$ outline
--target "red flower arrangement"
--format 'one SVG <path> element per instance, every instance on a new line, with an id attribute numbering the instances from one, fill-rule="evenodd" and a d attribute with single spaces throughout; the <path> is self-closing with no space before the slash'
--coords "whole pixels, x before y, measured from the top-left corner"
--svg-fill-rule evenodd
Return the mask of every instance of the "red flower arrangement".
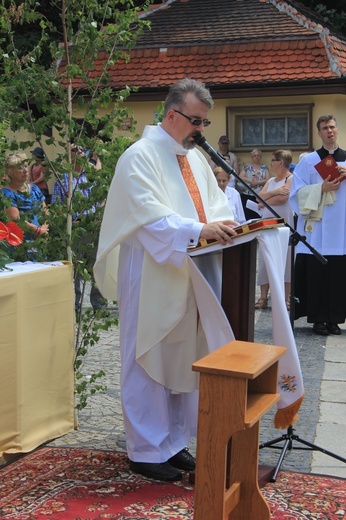
<path id="1" fill-rule="evenodd" d="M 24 236 L 22 229 L 14 222 L 8 222 L 6 225 L 0 221 L 0 246 L 5 246 L 2 248 L 0 247 L 0 270 L 7 269 L 5 265 L 13 261 L 6 250 L 11 247 L 15 247 L 19 245 L 23 242 Z"/>

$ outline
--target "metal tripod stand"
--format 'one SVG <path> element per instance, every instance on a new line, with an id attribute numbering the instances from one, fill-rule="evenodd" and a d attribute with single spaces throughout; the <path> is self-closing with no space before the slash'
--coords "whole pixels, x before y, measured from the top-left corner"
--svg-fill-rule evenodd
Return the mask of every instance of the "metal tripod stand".
<path id="1" fill-rule="evenodd" d="M 291 425 L 287 429 L 286 433 L 270 441 L 268 441 L 259 445 L 259 449 L 265 448 L 280 449 L 281 451 L 275 470 L 271 478 L 271 482 L 275 482 L 286 454 L 288 451 L 300 449 L 301 450 L 314 451 L 318 451 L 343 462 L 346 463 L 346 459 L 299 437 L 299 435 L 294 434 L 295 429 Z M 293 294 L 294 292 L 294 262 L 295 254 L 294 250 L 297 243 L 296 238 L 293 233 L 290 238 L 291 250 L 291 286 L 290 309 L 290 321 L 293 330 L 294 328 L 294 311 L 295 299 Z M 306 447 L 293 447 L 293 441 L 297 441 Z M 276 445 L 281 442 L 285 443 L 280 446 Z"/>
<path id="2" fill-rule="evenodd" d="M 275 449 L 281 449 L 281 453 L 278 460 L 275 470 L 271 479 L 272 482 L 275 482 L 285 456 L 287 451 L 299 449 L 302 450 L 315 451 L 319 451 L 327 455 L 346 463 L 346 459 L 327 450 L 303 439 L 293 433 L 295 431 L 292 426 L 289 426 L 286 433 L 270 441 L 260 444 L 259 449 L 266 448 L 264 447 Z M 296 441 L 306 446 L 306 447 L 293 447 L 293 441 Z M 285 443 L 281 446 L 277 446 L 275 445 L 283 441 Z"/>

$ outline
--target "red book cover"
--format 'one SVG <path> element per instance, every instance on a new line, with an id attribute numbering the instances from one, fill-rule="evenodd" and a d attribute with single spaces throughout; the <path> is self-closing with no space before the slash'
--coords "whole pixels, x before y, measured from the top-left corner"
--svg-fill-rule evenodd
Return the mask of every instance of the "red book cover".
<path id="1" fill-rule="evenodd" d="M 330 181 L 337 179 L 341 182 L 346 179 L 346 177 L 341 175 L 340 174 L 337 168 L 338 164 L 337 163 L 332 155 L 329 155 L 315 165 L 315 168 L 324 180 L 330 175 L 331 176 Z"/>

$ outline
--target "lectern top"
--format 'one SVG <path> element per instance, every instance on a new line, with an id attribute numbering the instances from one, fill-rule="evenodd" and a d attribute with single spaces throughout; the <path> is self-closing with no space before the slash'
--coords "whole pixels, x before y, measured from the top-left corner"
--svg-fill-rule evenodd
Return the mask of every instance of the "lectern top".
<path id="1" fill-rule="evenodd" d="M 196 362 L 192 366 L 192 370 L 206 373 L 250 379 L 254 379 L 277 361 L 285 354 L 286 348 L 281 346 L 275 346 L 235 340 L 230 342 Z"/>

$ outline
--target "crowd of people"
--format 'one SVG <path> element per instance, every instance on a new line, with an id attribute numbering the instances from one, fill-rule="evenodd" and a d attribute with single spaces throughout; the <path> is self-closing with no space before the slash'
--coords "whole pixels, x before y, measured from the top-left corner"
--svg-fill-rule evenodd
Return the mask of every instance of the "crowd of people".
<path id="1" fill-rule="evenodd" d="M 316 125 L 323 145 L 318 150 L 303 154 L 293 167 L 291 151 L 282 149 L 273 150 L 269 167 L 263 163 L 261 149 L 252 149 L 250 161 L 243 164 L 229 148 L 229 138 L 223 134 L 218 141 L 218 153 L 232 169 L 215 164 L 196 148 L 196 137 L 210 124 L 209 113 L 214 103 L 209 91 L 200 82 L 186 78 L 172 86 L 165 101 L 163 123 L 145 128 L 142 138 L 127 149 L 118 161 L 106 203 L 99 201 L 104 208 L 96 259 L 96 248 L 87 248 L 88 236 L 80 247 L 95 265 L 90 304 L 96 309 L 105 306 L 108 299 L 117 300 L 119 304 L 122 401 L 127 448 L 131 471 L 159 480 L 180 481 L 183 470 L 192 471 L 196 464 L 187 448 L 190 437 L 196 433 L 197 405 L 197 380 L 191 369 L 191 364 L 217 345 L 208 344 L 187 259 L 187 249 L 203 239 L 231 244 L 236 233 L 233 228 L 249 219 L 271 217 L 270 206 L 293 228 L 296 214 L 298 231 L 328 262 L 323 265 L 301 240 L 296 247 L 294 296 L 295 319 L 305 316 L 317 335 L 342 334 L 338 324 L 346 322 L 346 182 L 346 154 L 337 144 L 338 131 L 335 116 L 320 116 Z M 39 146 L 32 151 L 33 161 L 30 167 L 25 153 L 12 153 L 7 156 L 2 193 L 11 202 L 5 210 L 10 221 L 25 215 L 27 241 L 41 235 L 49 235 L 49 227 L 45 221 L 50 204 L 65 203 L 67 194 L 67 173 L 55 182 L 50 196 L 45 176 L 45 154 Z M 86 172 L 75 158 L 87 155 L 83 148 L 72 146 L 75 174 L 72 186 L 88 201 Z M 260 299 L 253 303 L 258 310 L 268 307 L 269 282 L 263 260 L 259 254 L 257 281 L 260 287 Z M 314 166 L 333 155 L 341 178 L 321 177 Z M 291 294 L 291 255 L 288 249 L 284 279 L 286 306 L 290 310 Z M 86 205 L 85 211 L 73 214 L 73 225 L 77 226 L 88 215 L 93 214 L 95 207 Z M 220 266 L 211 259 L 207 269 L 217 277 Z M 80 306 L 80 280 L 76 276 L 76 308 Z M 94 168 L 102 168 L 100 161 L 94 158 Z"/>
<path id="2" fill-rule="evenodd" d="M 9 220 L 17 221 L 22 220 L 25 234 L 25 241 L 31 243 L 32 247 L 24 253 L 28 260 L 35 261 L 37 257 L 37 243 L 33 245 L 33 242 L 41 236 L 49 237 L 49 226 L 47 222 L 49 213 L 49 206 L 60 204 L 66 204 L 68 191 L 68 173 L 62 174 L 53 184 L 52 194 L 49 193 L 46 175 L 47 168 L 44 151 L 41 147 L 36 147 L 31 153 L 33 161 L 29 162 L 26 154 L 22 152 L 10 153 L 5 160 L 1 186 L 2 194 L 8 202 L 4 204 L 4 210 Z M 81 309 L 82 289 L 84 281 L 78 268 L 81 264 L 89 270 L 91 274 L 90 304 L 95 312 L 106 307 L 107 303 L 96 286 L 93 277 L 92 268 L 96 258 L 97 242 L 92 246 L 93 239 L 90 235 L 84 235 L 74 247 L 74 262 L 76 266 L 74 282 L 75 290 L 75 306 L 77 314 Z M 74 228 L 87 215 L 95 212 L 95 207 L 90 207 L 88 200 L 91 192 L 91 188 L 81 161 L 77 160 L 77 156 L 82 158 L 87 156 L 87 151 L 81 147 L 71 144 L 71 159 L 74 172 L 72 180 L 72 190 L 85 199 L 85 209 L 79 213 L 75 213 L 72 217 Z M 92 153 L 88 159 L 93 168 L 99 170 L 102 166 L 98 156 Z"/>
<path id="3" fill-rule="evenodd" d="M 333 115 L 323 115 L 317 121 L 318 134 L 322 142 L 321 148 L 311 153 L 304 152 L 299 155 L 297 163 L 293 163 L 290 150 L 277 150 L 273 152 L 269 167 L 262 162 L 262 152 L 258 148 L 251 151 L 251 162 L 242 165 L 237 159 L 238 177 L 227 182 L 226 175 L 219 172 L 220 168 L 211 163 L 220 187 L 225 191 L 235 187 L 240 195 L 246 219 L 269 217 L 273 215 L 268 206 L 285 219 L 291 228 L 295 228 L 296 218 L 298 235 L 304 238 L 297 243 L 294 257 L 295 281 L 291 295 L 291 278 L 292 260 L 291 245 L 289 244 L 284 275 L 284 282 L 286 305 L 289 311 L 292 301 L 294 306 L 294 319 L 306 316 L 307 322 L 312 324 L 312 331 L 317 335 L 341 334 L 340 323 L 344 323 L 346 316 L 346 307 L 343 296 L 346 285 L 343 275 L 338 276 L 346 260 L 346 240 L 345 235 L 346 203 L 344 193 L 346 184 L 342 182 L 346 172 L 346 153 L 337 144 L 338 131 L 336 119 Z M 257 283 L 260 289 L 260 296 L 255 305 L 255 309 L 264 309 L 268 307 L 269 282 L 262 256 L 259 249 Z M 331 154 L 338 164 L 339 179 L 321 178 L 315 167 L 320 162 Z M 234 200 L 228 195 L 229 203 L 234 215 L 238 215 Z M 322 264 L 318 256 L 314 254 L 314 249 L 326 258 L 326 264 Z M 224 159 L 228 154 L 224 147 L 222 152 Z M 220 142 L 226 136 L 222 136 L 218 143 L 220 152 Z M 312 248 L 306 247 L 305 240 Z"/>
<path id="4" fill-rule="evenodd" d="M 314 168 L 315 162 L 332 153 L 339 163 L 345 163 L 344 153 L 337 145 L 338 132 L 335 117 L 331 115 L 318 120 L 318 133 L 322 141 L 322 148 L 313 153 L 303 152 L 294 165 L 290 150 L 274 150 L 269 167 L 262 161 L 262 151 L 256 148 L 250 152 L 251 161 L 242 164 L 234 152 L 230 151 L 230 141 L 226 135 L 220 135 L 217 152 L 230 167 L 227 171 L 209 159 L 208 163 L 213 171 L 219 188 L 225 193 L 234 219 L 239 225 L 252 218 L 264 218 L 272 215 L 263 200 L 285 219 L 290 226 L 294 228 L 294 214 L 298 219 L 298 232 L 304 235 L 308 232 L 307 238 L 321 254 L 332 256 L 328 261 L 329 266 L 343 260 L 342 241 L 338 240 L 339 246 L 329 245 L 321 230 L 328 229 L 330 224 L 324 224 L 329 214 L 343 209 L 339 198 L 334 195 L 346 185 L 335 182 L 329 185 L 325 179 L 322 185 Z M 22 215 L 27 215 L 25 235 L 26 241 L 35 239 L 40 235 L 49 235 L 49 227 L 45 219 L 50 203 L 65 202 L 67 194 L 67 173 L 54 183 L 51 195 L 45 173 L 47 168 L 45 154 L 41 147 L 36 147 L 31 153 L 32 159 L 30 163 L 25 153 L 18 152 L 9 154 L 5 161 L 5 168 L 2 178 L 2 194 L 11 201 L 6 211 L 9 219 L 16 220 Z M 329 273 L 322 296 L 312 298 L 314 305 L 312 311 L 309 295 L 316 293 L 318 286 L 313 282 L 320 277 L 320 270 L 326 271 L 302 243 L 298 243 L 295 267 L 297 276 L 294 293 L 295 317 L 307 316 L 308 323 L 313 323 L 313 332 L 324 335 L 341 333 L 337 323 L 342 323 L 342 317 L 338 313 L 328 316 L 325 304 L 327 287 L 341 286 L 330 276 L 339 269 L 328 269 Z M 259 251 L 257 283 L 260 287 L 260 296 L 255 305 L 256 310 L 268 308 L 269 283 L 263 260 Z M 74 159 L 75 155 L 86 156 L 88 152 L 81 147 L 72 147 L 72 156 L 77 174 L 73 180 L 73 190 L 77 189 L 87 200 L 90 189 L 84 187 L 87 183 L 85 171 Z M 305 186 L 309 175 L 303 168 L 314 171 L 315 176 L 313 184 L 317 193 L 313 208 L 301 211 L 301 193 L 312 193 Z M 289 247 L 284 278 L 286 304 L 289 311 L 291 302 L 291 253 Z M 106 307 L 106 302 L 92 279 L 90 300 L 94 310 Z M 81 290 L 80 275 L 76 273 L 76 310 L 80 310 Z M 102 168 L 100 158 L 91 153 L 89 160 L 97 170 Z M 96 257 L 96 247 L 90 253 L 89 263 L 93 264 Z M 73 221 L 76 226 L 83 215 L 73 215 Z M 322 311 L 316 312 L 316 302 L 321 300 Z M 316 206 L 323 217 L 316 219 Z M 306 226 L 306 222 L 313 223 L 312 231 Z M 87 214 L 94 211 L 92 207 L 83 212 Z M 320 127 L 329 116 L 328 125 Z M 322 207 L 318 200 L 319 194 L 323 200 Z M 340 172 L 342 176 L 344 166 L 340 164 Z M 329 297 L 331 306 L 335 298 Z M 295 187 L 290 197 L 291 186 Z M 312 211 L 314 218 L 308 218 Z"/>

